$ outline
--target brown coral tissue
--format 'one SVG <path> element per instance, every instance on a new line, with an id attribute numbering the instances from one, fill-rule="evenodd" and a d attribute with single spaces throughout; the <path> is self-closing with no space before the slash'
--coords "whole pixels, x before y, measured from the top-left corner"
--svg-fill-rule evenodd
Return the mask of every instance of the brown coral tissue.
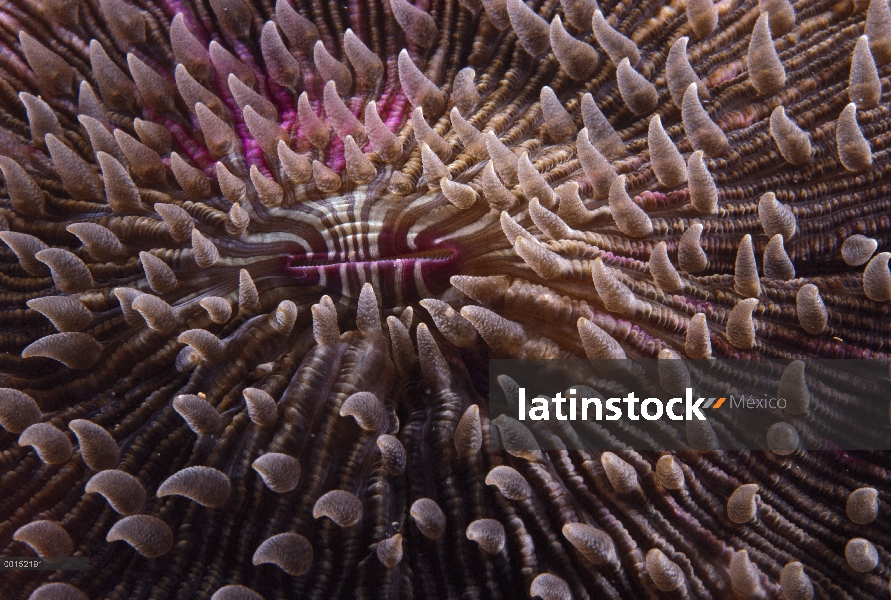
<path id="1" fill-rule="evenodd" d="M 606 437 L 608 450 L 492 451 L 488 439 L 511 426 L 489 427 L 489 359 L 887 359 L 891 329 L 891 188 L 884 176 L 891 175 L 891 12 L 887 0 L 604 0 L 7 0 L 0 13 L 0 557 L 89 557 L 89 570 L 0 570 L 2 599 L 410 599 L 888 598 L 891 573 L 889 452 L 801 449 L 788 429 L 775 429 L 761 450 L 640 450 Z M 826 406 L 804 403 L 800 419 L 827 417 Z M 800 387 L 809 374 L 793 370 L 787 385 Z M 687 430 L 697 440 L 716 432 Z"/>

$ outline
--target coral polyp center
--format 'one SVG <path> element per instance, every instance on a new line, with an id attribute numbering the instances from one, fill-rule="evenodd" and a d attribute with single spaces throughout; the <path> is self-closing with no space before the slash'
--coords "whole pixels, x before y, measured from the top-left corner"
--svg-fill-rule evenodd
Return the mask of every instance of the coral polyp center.
<path id="1" fill-rule="evenodd" d="M 817 358 L 888 359 L 891 289 L 888 173 L 891 12 L 887 1 L 687 0 L 683 3 L 508 0 L 195 1 L 113 0 L 11 0 L 0 7 L 0 499 L 0 558 L 88 558 L 86 570 L 2 570 L 0 597 L 41 599 L 504 598 L 887 598 L 891 537 L 880 516 L 888 505 L 888 453 L 803 449 L 841 420 Z M 669 382 L 692 377 L 675 359 L 700 359 L 716 372 L 693 372 L 696 383 L 721 377 L 755 386 L 747 371 L 712 359 L 785 359 L 766 387 L 788 391 L 793 404 L 750 451 L 726 451 L 732 417 L 687 429 L 679 449 L 662 452 L 632 448 L 636 428 L 596 429 L 602 447 L 581 447 L 560 423 L 531 426 L 489 412 L 496 401 L 516 402 L 519 384 L 506 376 L 486 380 L 492 359 L 657 359 Z M 510 446 L 537 437 L 553 441 L 554 452 Z M 885 419 L 886 412 L 844 396 L 842 404 Z"/>
<path id="2" fill-rule="evenodd" d="M 302 285 L 320 287 L 329 292 L 356 299 L 364 282 L 372 283 L 385 307 L 399 307 L 426 298 L 438 296 L 450 287 L 449 278 L 462 271 L 462 266 L 480 259 L 480 248 L 475 248 L 472 234 L 464 234 L 459 227 L 454 230 L 447 217 L 441 213 L 420 223 L 417 217 L 430 210 L 431 198 L 427 194 L 409 201 L 399 197 L 376 200 L 363 193 L 336 199 L 330 208 L 320 205 L 311 207 L 324 215 L 318 219 L 306 214 L 296 215 L 302 220 L 288 230 L 298 234 L 287 241 L 286 235 L 280 245 L 290 250 L 285 257 L 285 271 Z M 362 206 L 367 201 L 371 206 Z M 500 235 L 493 240 L 499 242 Z"/>

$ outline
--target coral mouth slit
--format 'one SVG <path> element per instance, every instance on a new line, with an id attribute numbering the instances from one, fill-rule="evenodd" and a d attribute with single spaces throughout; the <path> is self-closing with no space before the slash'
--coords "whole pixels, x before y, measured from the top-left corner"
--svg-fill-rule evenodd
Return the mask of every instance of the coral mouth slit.
<path id="1" fill-rule="evenodd" d="M 384 306 L 395 306 L 439 294 L 449 286 L 449 278 L 457 272 L 458 252 L 454 247 L 444 247 L 423 249 L 373 257 L 365 256 L 360 252 L 353 251 L 345 255 L 339 252 L 335 256 L 319 253 L 293 254 L 286 258 L 285 272 L 303 285 L 318 285 L 329 291 L 356 298 L 364 282 L 371 282 L 376 289 L 382 290 L 382 302 Z"/>

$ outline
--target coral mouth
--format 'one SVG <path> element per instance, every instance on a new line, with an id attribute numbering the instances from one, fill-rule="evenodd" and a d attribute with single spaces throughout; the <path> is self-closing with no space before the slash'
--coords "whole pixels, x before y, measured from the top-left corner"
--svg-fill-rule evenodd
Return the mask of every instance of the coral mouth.
<path id="1" fill-rule="evenodd" d="M 352 268 L 361 268 L 365 266 L 388 264 L 397 264 L 404 262 L 413 264 L 417 262 L 432 262 L 439 263 L 452 261 L 457 253 L 451 248 L 441 248 L 401 254 L 394 256 L 362 259 L 358 257 L 357 253 L 353 253 L 354 258 L 349 256 L 345 258 L 341 256 L 332 257 L 326 254 L 312 254 L 296 255 L 289 257 L 287 267 L 290 273 L 298 273 L 305 269 L 326 268 L 334 267 L 339 269 L 344 266 Z"/>
<path id="2" fill-rule="evenodd" d="M 446 246 L 434 248 L 395 253 L 387 256 L 370 256 L 366 253 L 357 251 L 339 252 L 333 255 L 326 253 L 310 253 L 292 254 L 286 260 L 285 271 L 303 285 L 320 285 L 331 291 L 351 297 L 357 294 L 364 282 L 378 281 L 392 284 L 396 293 L 392 301 L 397 304 L 438 293 L 448 286 L 449 277 L 455 273 L 458 253 L 455 248 Z"/>

